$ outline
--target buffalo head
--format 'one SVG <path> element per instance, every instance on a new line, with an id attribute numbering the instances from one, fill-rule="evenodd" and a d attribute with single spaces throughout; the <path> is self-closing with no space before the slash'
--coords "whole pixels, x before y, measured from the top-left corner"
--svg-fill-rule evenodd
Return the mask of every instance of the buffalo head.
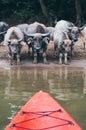
<path id="1" fill-rule="evenodd" d="M 24 39 L 18 39 L 20 40 L 16 39 L 9 39 L 8 41 L 8 45 L 11 55 L 17 55 L 18 52 L 19 54 L 20 49 L 23 44 L 22 40 Z"/>
<path id="2" fill-rule="evenodd" d="M 73 27 L 67 27 L 69 31 L 68 30 L 68 34 L 69 38 L 75 42 L 78 40 L 79 28 L 75 26 Z"/>
<path id="3" fill-rule="evenodd" d="M 41 49 L 42 45 L 45 44 L 47 45 L 49 42 L 49 36 L 48 38 L 49 34 L 49 33 L 42 34 L 40 33 L 37 33 L 33 34 L 26 34 L 28 37 L 27 41 L 28 45 L 30 44 L 35 47 L 33 48 L 37 50 Z"/>
<path id="4" fill-rule="evenodd" d="M 61 47 L 61 49 L 63 53 L 67 53 L 71 56 L 72 55 L 73 45 L 74 47 L 74 42 L 72 40 L 66 39 L 62 42 Z"/>
<path id="5" fill-rule="evenodd" d="M 63 61 L 64 59 L 64 64 L 68 64 L 68 56 L 69 58 L 72 54 L 72 49 L 74 48 L 72 48 L 74 44 L 72 43 L 74 42 L 68 39 L 67 39 L 63 40 L 63 41 L 60 46 L 59 51 L 59 63 L 62 64 L 63 63 L 62 59 Z"/>
<path id="6" fill-rule="evenodd" d="M 31 34 L 33 33 L 29 34 L 25 32 L 25 34 L 27 37 L 27 43 L 29 47 L 31 46 L 32 47 L 32 51 L 34 58 L 34 59 L 33 63 L 36 64 L 37 62 L 37 57 L 40 50 L 41 48 L 43 51 L 43 61 L 46 65 L 47 61 L 46 58 L 46 54 L 47 46 L 49 42 L 49 37 L 50 33 L 43 33 L 45 34 L 41 33 L 37 33 Z"/>
<path id="7" fill-rule="evenodd" d="M 86 26 L 80 27 L 72 26 L 74 27 L 67 27 L 68 31 L 69 30 L 68 34 L 69 38 L 75 42 L 78 41 L 78 37 L 80 33 L 84 28 Z"/>

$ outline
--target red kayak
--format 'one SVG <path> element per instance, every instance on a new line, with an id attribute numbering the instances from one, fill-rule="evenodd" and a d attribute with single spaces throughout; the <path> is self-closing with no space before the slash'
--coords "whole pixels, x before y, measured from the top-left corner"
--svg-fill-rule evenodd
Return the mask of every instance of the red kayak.
<path id="1" fill-rule="evenodd" d="M 83 130 L 80 127 L 74 120 L 64 109 L 59 103 L 52 98 L 49 94 L 42 91 L 41 91 L 37 93 L 22 107 L 22 108 L 11 122 L 7 127 L 6 130 Z"/>

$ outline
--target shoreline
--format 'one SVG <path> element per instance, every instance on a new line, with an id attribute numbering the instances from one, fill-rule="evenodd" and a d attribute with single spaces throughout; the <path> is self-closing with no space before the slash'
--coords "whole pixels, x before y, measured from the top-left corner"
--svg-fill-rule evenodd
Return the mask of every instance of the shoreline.
<path id="1" fill-rule="evenodd" d="M 27 69 L 31 68 L 29 69 L 34 68 L 41 68 L 50 69 L 51 67 L 51 69 L 55 68 L 53 69 L 61 67 L 64 68 L 62 67 L 70 68 L 68 67 L 77 68 L 85 68 L 86 70 L 86 60 L 84 59 L 77 60 L 75 59 L 76 60 L 71 60 L 68 65 L 62 64 L 58 64 L 54 62 L 56 61 L 51 62 L 53 61 L 49 61 L 49 64 L 37 63 L 39 64 L 33 64 L 32 61 L 26 60 L 22 60 L 20 64 L 21 65 L 9 65 L 9 64 L 8 60 L 4 59 L 0 59 L 0 69 L 9 69 L 7 70 L 14 68 L 29 68 Z"/>

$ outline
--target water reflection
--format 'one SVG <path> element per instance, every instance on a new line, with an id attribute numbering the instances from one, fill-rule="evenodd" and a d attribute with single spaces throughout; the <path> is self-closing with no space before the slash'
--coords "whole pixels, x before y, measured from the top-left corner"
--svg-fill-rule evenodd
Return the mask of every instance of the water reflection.
<path id="1" fill-rule="evenodd" d="M 84 68 L 83 78 L 84 82 L 83 93 L 84 94 L 86 94 L 86 68 Z"/>
<path id="2" fill-rule="evenodd" d="M 86 70 L 80 70 L 72 68 L 65 67 L 53 68 L 46 69 L 38 68 L 27 68 L 29 69 L 22 68 L 18 67 L 20 68 L 13 68 L 9 71 L 3 72 L 3 77 L 1 77 L 0 78 L 1 81 L 1 78 L 6 79 L 4 80 L 6 81 L 1 83 L 6 85 L 3 86 L 5 87 L 3 91 L 4 91 L 4 97 L 10 99 L 8 98 L 12 98 L 11 97 L 15 99 L 17 97 L 21 98 L 21 95 L 26 101 L 26 99 L 28 95 L 30 96 L 37 91 L 41 90 L 47 91 L 55 95 L 57 99 L 65 100 L 69 100 L 72 98 L 77 98 L 83 95 L 84 94 L 86 94 Z"/>
<path id="3" fill-rule="evenodd" d="M 84 107 L 86 107 L 85 99 L 86 99 L 85 95 L 86 93 L 86 69 L 84 68 L 80 68 L 62 67 L 51 67 L 47 68 L 35 67 L 31 68 L 27 67 L 28 68 L 20 67 L 15 67 L 8 69 L 0 70 L 0 104 L 2 104 L 0 108 L 1 108 L 0 118 L 2 118 L 0 120 L 2 120 L 2 129 L 0 129 L 1 130 L 3 130 L 10 121 L 18 111 L 25 103 L 27 101 L 37 92 L 41 90 L 43 90 L 49 93 L 55 98 L 61 102 L 65 103 L 65 105 L 64 105 L 70 112 L 74 112 L 78 111 L 82 113 L 82 109 L 83 109 L 83 113 L 82 116 L 84 114 L 86 109 L 85 108 L 84 109 L 82 104 L 84 104 Z M 78 116 L 77 117 L 78 122 L 80 122 L 79 118 L 80 118 L 78 114 L 74 114 Z M 66 102 L 68 105 L 70 100 L 70 104 L 67 108 Z M 85 125 L 84 121 L 81 123 Z M 82 119 L 81 117 L 81 120 L 84 120 Z M 74 103 L 75 101 L 75 105 Z"/>

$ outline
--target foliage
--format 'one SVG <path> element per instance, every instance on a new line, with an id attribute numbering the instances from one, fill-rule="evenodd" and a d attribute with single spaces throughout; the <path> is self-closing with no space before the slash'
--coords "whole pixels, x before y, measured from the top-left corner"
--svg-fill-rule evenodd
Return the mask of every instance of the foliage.
<path id="1" fill-rule="evenodd" d="M 33 22 L 37 20 L 43 23 L 46 23 L 47 21 L 45 17 L 44 19 L 40 5 L 39 0 L 0 0 L 0 20 L 4 20 L 5 21 L 7 20 L 9 23 L 14 24 L 26 22 L 31 23 L 29 22 Z M 75 4 L 75 0 L 59 0 L 61 1 L 57 0 L 43 0 L 44 3 L 47 9 L 48 13 L 53 20 L 53 22 L 56 17 L 57 19 L 58 20 L 63 19 L 71 21 L 76 22 L 76 15 Z M 85 22 L 86 19 L 86 11 L 85 7 L 86 3 L 86 0 L 80 0 L 81 4 L 82 11 L 82 15 Z"/>

